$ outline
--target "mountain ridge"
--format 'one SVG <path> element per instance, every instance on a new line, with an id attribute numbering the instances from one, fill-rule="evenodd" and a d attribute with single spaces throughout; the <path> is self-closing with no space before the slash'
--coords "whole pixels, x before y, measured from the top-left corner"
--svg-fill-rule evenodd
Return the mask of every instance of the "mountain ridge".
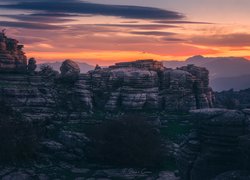
<path id="1" fill-rule="evenodd" d="M 247 88 L 250 88 L 250 77 L 249 80 L 245 78 L 244 82 L 245 82 L 246 85 L 243 84 L 239 86 L 239 81 L 241 81 L 241 77 L 250 76 L 250 62 L 248 59 L 241 57 L 206 57 L 199 55 L 188 58 L 184 61 L 163 61 L 164 66 L 170 68 L 174 68 L 184 66 L 190 64 L 195 64 L 193 65 L 204 67 L 208 69 L 210 73 L 210 79 L 213 90 L 220 91 L 231 89 L 239 90 Z M 224 83 L 225 78 L 229 83 Z M 225 84 L 224 86 L 222 85 Z"/>

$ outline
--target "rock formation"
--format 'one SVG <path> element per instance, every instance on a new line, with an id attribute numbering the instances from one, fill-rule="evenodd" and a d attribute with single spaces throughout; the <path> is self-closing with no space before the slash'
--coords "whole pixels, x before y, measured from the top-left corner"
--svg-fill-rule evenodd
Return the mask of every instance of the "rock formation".
<path id="1" fill-rule="evenodd" d="M 75 79 L 79 76 L 80 72 L 80 68 L 79 68 L 78 64 L 71 60 L 65 60 L 62 64 L 60 69 L 62 77 L 64 78 Z"/>
<path id="2" fill-rule="evenodd" d="M 6 37 L 3 31 L 0 34 L 0 72 L 26 72 L 27 64 L 27 59 L 24 52 L 22 51 L 23 45 L 19 45 L 17 40 L 9 38 Z"/>
<path id="3" fill-rule="evenodd" d="M 55 112 L 56 102 L 55 103 L 56 97 L 56 93 L 54 89 L 53 90 L 54 85 L 48 82 L 42 77 L 37 75 L 33 76 L 21 74 L 1 74 L 0 79 L 0 101 L 7 103 L 5 104 L 17 111 L 21 112 L 27 119 L 32 120 L 44 120 L 53 116 Z"/>
<path id="4" fill-rule="evenodd" d="M 201 68 L 191 65 L 186 66 L 178 69 L 171 69 L 165 68 L 161 62 L 150 60 L 140 60 L 132 62 L 118 63 L 107 68 L 98 68 L 85 74 L 80 74 L 79 66 L 73 60 L 65 60 L 62 64 L 61 69 L 61 75 L 59 75 L 49 67 L 43 67 L 39 73 L 33 73 L 36 67 L 35 59 L 31 58 L 28 65 L 26 63 L 26 58 L 21 50 L 22 46 L 18 45 L 16 40 L 8 38 L 2 33 L 0 39 L 1 43 L 0 56 L 6 58 L 0 58 L 0 71 L 26 72 L 26 74 L 2 74 L 0 78 L 0 88 L 1 92 L 0 99 L 6 102 L 12 107 L 35 119 L 45 119 L 49 117 L 70 113 L 76 119 L 83 116 L 79 114 L 89 113 L 96 110 L 107 111 L 128 111 L 135 110 L 146 111 L 187 112 L 188 110 L 213 107 L 213 93 L 209 86 L 208 72 L 205 68 Z M 68 80 L 74 80 L 67 85 Z"/>
<path id="5" fill-rule="evenodd" d="M 89 72 L 92 82 L 95 105 L 99 108 L 104 108 L 109 111 L 120 110 L 164 110 L 169 112 L 176 111 L 187 111 L 191 109 L 208 108 L 212 107 L 214 99 L 212 91 L 208 84 L 209 81 L 208 76 L 208 72 L 205 68 L 201 68 L 191 65 L 180 68 L 176 70 L 164 68 L 161 62 L 150 60 L 141 60 L 133 62 L 119 63 L 108 68 L 99 69 Z"/>
<path id="6" fill-rule="evenodd" d="M 28 72 L 32 74 L 33 73 L 34 73 L 37 67 L 35 58 L 30 58 L 28 62 L 28 69 L 27 67 Z"/>
<path id="7" fill-rule="evenodd" d="M 249 162 L 246 163 L 244 168 L 244 159 L 249 156 L 249 136 L 245 136 L 249 133 L 249 114 L 244 111 L 229 110 L 223 109 L 205 109 L 199 110 L 192 111 L 196 126 L 195 130 L 189 136 L 185 142 L 181 145 L 179 154 L 177 160 L 181 175 L 183 180 L 209 180 L 222 173 L 235 170 L 246 170 L 245 168 L 249 166 Z M 239 138 L 243 136 L 246 138 Z"/>
<path id="8" fill-rule="evenodd" d="M 85 74 L 81 74 L 78 65 L 70 60 L 66 60 L 61 66 L 61 75 L 48 66 L 44 66 L 39 73 L 34 73 L 36 66 L 35 60 L 30 58 L 28 66 L 21 46 L 14 40 L 6 37 L 4 33 L 0 33 L 0 102 L 3 102 L 14 110 L 21 112 L 25 119 L 36 122 L 50 122 L 46 130 L 55 135 L 56 139 L 43 139 L 41 147 L 56 159 L 56 166 L 58 158 L 63 162 L 79 162 L 84 156 L 83 150 L 89 139 L 82 133 L 76 132 L 71 126 L 74 122 L 76 126 L 82 125 L 80 121 L 86 123 L 88 117 L 96 111 L 109 112 L 120 111 L 124 112 L 133 110 L 146 112 L 151 111 L 165 112 L 166 117 L 157 119 L 162 123 L 166 125 L 171 117 L 166 114 L 170 112 L 185 112 L 192 111 L 195 126 L 194 130 L 190 133 L 185 142 L 181 144 L 177 160 L 182 180 L 208 180 L 212 178 L 221 179 L 226 179 L 233 174 L 239 177 L 249 177 L 250 137 L 250 109 L 241 110 L 211 109 L 214 105 L 214 97 L 213 92 L 209 85 L 208 71 L 204 68 L 189 65 L 175 69 L 165 68 L 162 63 L 152 60 L 140 60 L 132 62 L 118 63 L 107 68 L 98 68 Z M 19 177 L 23 174 L 26 178 L 26 173 L 12 171 L 4 174 L 0 173 L 1 178 L 7 176 L 7 178 Z M 168 179 L 162 171 L 159 179 Z M 74 79 L 74 82 L 61 81 L 65 78 Z M 65 164 L 60 164 L 60 168 L 64 170 Z M 92 122 L 95 118 L 89 118 Z M 104 177 L 113 177 L 108 175 Z"/>

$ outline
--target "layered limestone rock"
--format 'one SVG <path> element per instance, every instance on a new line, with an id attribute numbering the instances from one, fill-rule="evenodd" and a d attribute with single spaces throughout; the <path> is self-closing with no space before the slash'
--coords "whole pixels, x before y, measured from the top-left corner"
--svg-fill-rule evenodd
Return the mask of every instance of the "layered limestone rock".
<path id="1" fill-rule="evenodd" d="M 56 107 L 55 98 L 55 90 L 53 90 L 53 84 L 50 84 L 44 80 L 41 76 L 33 76 L 21 74 L 1 74 L 0 79 L 0 101 L 6 103 L 6 105 L 13 108 L 13 110 L 21 112 L 27 119 L 32 120 L 44 120 L 51 117 L 55 114 L 55 105 Z"/>
<path id="2" fill-rule="evenodd" d="M 73 60 L 65 60 L 62 64 L 61 69 L 61 75 L 59 75 L 50 68 L 45 68 L 39 73 L 35 72 L 36 66 L 35 58 L 31 58 L 27 66 L 27 60 L 22 50 L 23 45 L 18 45 L 18 41 L 6 37 L 4 33 L 0 33 L 0 72 L 14 72 L 12 73 L 2 73 L 0 79 L 1 98 L 16 109 L 28 114 L 36 119 L 50 117 L 48 114 L 59 115 L 70 113 L 76 119 L 82 118 L 82 113 L 98 110 L 105 111 L 128 111 L 132 110 L 149 111 L 159 111 L 174 112 L 187 111 L 191 109 L 207 108 L 213 106 L 213 93 L 209 86 L 208 72 L 205 68 L 201 68 L 191 65 L 186 66 L 178 69 L 171 69 L 165 68 L 161 62 L 150 60 L 141 60 L 130 62 L 118 63 L 107 68 L 96 67 L 96 69 L 86 74 L 80 74 L 80 68 Z M 26 72 L 26 74 L 18 74 L 15 72 Z"/>
<path id="3" fill-rule="evenodd" d="M 1 74 L 0 79 L 0 102 L 4 102 L 8 106 L 12 108 L 16 111 L 21 112 L 27 119 L 35 121 L 42 121 L 53 118 L 60 119 L 74 120 L 78 120 L 82 119 L 88 115 L 85 114 L 90 113 L 93 107 L 91 87 L 90 82 L 89 76 L 85 75 L 80 75 L 78 79 L 74 84 L 69 86 L 59 82 L 49 81 L 44 77 L 39 75 L 9 74 Z"/>
<path id="4" fill-rule="evenodd" d="M 196 102 L 196 98 L 198 98 L 195 91 L 194 86 L 195 80 L 196 78 L 189 73 L 185 71 L 181 70 L 176 70 L 168 69 L 170 70 L 166 70 L 163 72 L 162 81 L 161 92 L 160 96 L 162 101 L 161 103 L 164 110 L 169 111 L 187 111 L 191 109 L 197 109 L 198 107 Z"/>
<path id="5" fill-rule="evenodd" d="M 160 70 L 164 70 L 164 67 L 162 63 L 151 59 L 147 59 L 149 60 L 139 60 L 132 62 L 128 62 L 116 63 L 114 66 L 110 66 L 110 68 L 129 68 L 129 67 L 133 68 L 137 68 L 151 70 L 155 71 Z"/>
<path id="6" fill-rule="evenodd" d="M 227 171 L 237 170 L 242 168 L 244 169 L 241 156 L 242 152 L 250 153 L 247 149 L 249 143 L 249 139 L 247 138 L 240 140 L 240 137 L 248 134 L 249 123 L 247 114 L 241 111 L 220 109 L 204 109 L 202 110 L 198 110 L 192 111 L 195 121 L 196 127 L 194 131 L 181 146 L 177 161 L 182 179 L 187 180 L 201 180 L 199 179 L 208 180 L 213 178 L 217 175 Z M 239 145 L 241 141 L 243 145 Z"/>
<path id="7" fill-rule="evenodd" d="M 110 110 L 115 110 L 119 109 L 130 110 L 155 109 L 157 109 L 159 105 L 158 102 L 159 87 L 158 85 L 159 81 L 158 77 L 157 72 L 144 69 L 140 69 L 132 67 L 128 68 L 123 67 L 121 68 L 113 68 L 109 68 L 90 72 L 92 81 L 94 97 L 95 105 L 99 108 L 105 107 L 105 109 Z"/>
<path id="8" fill-rule="evenodd" d="M 0 72 L 26 72 L 27 66 L 27 59 L 24 52 L 22 51 L 23 45 L 19 45 L 17 40 L 6 37 L 4 32 L 1 32 L 0 35 Z"/>
<path id="9" fill-rule="evenodd" d="M 190 65 L 186 66 L 179 68 L 178 69 L 189 72 L 191 74 L 196 77 L 194 81 L 193 88 L 195 92 L 196 96 L 196 105 L 198 109 L 207 108 L 209 108 L 213 106 L 214 105 L 210 103 L 214 101 L 214 97 L 212 93 L 211 94 L 212 90 L 209 86 L 209 72 L 206 68 L 198 67 L 193 65 Z"/>
<path id="10" fill-rule="evenodd" d="M 212 89 L 208 85 L 209 80 L 208 77 L 208 72 L 205 68 L 201 68 L 191 65 L 174 70 L 165 68 L 161 62 L 150 60 L 141 60 L 133 62 L 117 63 L 116 65 L 101 69 L 99 68 L 93 71 L 89 72 L 93 86 L 94 102 L 97 108 L 104 108 L 109 111 L 118 110 L 164 110 L 168 112 L 177 111 L 187 111 L 191 109 L 208 108 L 213 106 L 213 101 L 214 101 Z"/>

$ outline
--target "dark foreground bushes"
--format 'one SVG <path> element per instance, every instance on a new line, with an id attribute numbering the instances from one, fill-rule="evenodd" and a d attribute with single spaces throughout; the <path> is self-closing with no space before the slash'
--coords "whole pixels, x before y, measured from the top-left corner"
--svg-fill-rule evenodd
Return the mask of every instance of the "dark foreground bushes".
<path id="1" fill-rule="evenodd" d="M 133 167 L 157 167 L 162 165 L 163 159 L 163 154 L 161 144 L 162 144 L 160 135 L 156 128 L 152 125 L 147 122 L 144 118 L 134 115 L 128 115 L 130 116 L 125 116 L 118 120 L 111 120 L 104 123 L 92 129 L 89 136 L 92 142 L 88 154 L 88 159 L 97 163 L 102 163 L 110 165 L 122 166 Z"/>
<path id="2" fill-rule="evenodd" d="M 31 123 L 23 120 L 22 116 L 18 113 L 16 113 L 6 106 L 1 101 L 0 106 L 0 163 L 17 163 L 15 162 L 26 160 L 34 157 L 38 143 L 37 142 L 38 137 L 35 129 Z"/>

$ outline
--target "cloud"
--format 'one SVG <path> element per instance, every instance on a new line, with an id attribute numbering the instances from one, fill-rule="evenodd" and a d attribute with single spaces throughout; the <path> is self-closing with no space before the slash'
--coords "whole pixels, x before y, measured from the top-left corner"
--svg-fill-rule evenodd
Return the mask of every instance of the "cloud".
<path id="1" fill-rule="evenodd" d="M 186 42 L 188 41 L 183 39 L 177 38 L 173 38 L 169 37 L 171 38 L 167 37 L 169 38 L 163 38 L 164 41 L 177 43 Z"/>
<path id="2" fill-rule="evenodd" d="M 109 16 L 113 16 L 132 19 L 141 19 L 158 20 L 158 19 L 178 20 L 184 18 L 184 15 L 178 12 L 166 10 L 158 8 L 150 7 L 138 6 L 118 5 L 96 4 L 97 3 L 84 2 L 75 0 L 71 1 L 72 0 L 54 1 L 33 1 L 26 1 L 22 2 L 16 1 L 11 1 L 15 3 L 13 3 L 0 5 L 0 8 L 4 9 L 25 10 L 42 11 L 46 12 L 61 13 L 68 13 L 85 14 L 98 15 Z"/>
<path id="3" fill-rule="evenodd" d="M 176 34 L 177 33 L 169 32 L 155 31 L 133 31 L 129 33 L 132 34 L 139 35 L 154 36 L 171 36 Z"/>
<path id="4" fill-rule="evenodd" d="M 130 28 L 135 29 L 153 30 L 159 29 L 172 28 L 178 28 L 179 26 L 172 25 L 158 24 L 95 24 L 96 26 L 111 27 L 129 28 L 130 30 Z"/>
<path id="5" fill-rule="evenodd" d="M 154 22 L 154 23 L 169 24 L 205 24 L 205 25 L 209 24 L 213 24 L 215 23 L 205 22 L 201 22 L 191 21 L 187 21 L 183 20 L 185 21 L 181 20 L 157 20 L 152 22 Z"/>
<path id="6" fill-rule="evenodd" d="M 38 23 L 22 22 L 23 21 L 18 22 L 4 21 L 0 21 L 0 27 L 6 28 L 7 27 L 11 27 L 20 28 L 29 29 L 46 30 L 57 30 L 62 28 L 66 28 L 63 26 L 59 26 L 53 25 L 42 23 Z"/>
<path id="7" fill-rule="evenodd" d="M 75 21 L 74 19 L 68 18 L 61 18 L 64 16 L 61 14 L 63 16 L 53 14 L 49 15 L 41 14 L 42 15 L 36 14 L 12 14 L 10 15 L 0 15 L 0 17 L 3 17 L 12 19 L 25 22 L 34 22 L 51 23 L 62 23 Z M 63 15 L 66 17 L 73 17 L 71 16 Z"/>
<path id="8" fill-rule="evenodd" d="M 234 33 L 236 34 L 223 34 L 219 35 L 203 36 L 196 36 L 191 38 L 190 41 L 194 44 L 204 45 L 213 46 L 234 47 L 250 46 L 250 34 L 238 33 Z"/>

